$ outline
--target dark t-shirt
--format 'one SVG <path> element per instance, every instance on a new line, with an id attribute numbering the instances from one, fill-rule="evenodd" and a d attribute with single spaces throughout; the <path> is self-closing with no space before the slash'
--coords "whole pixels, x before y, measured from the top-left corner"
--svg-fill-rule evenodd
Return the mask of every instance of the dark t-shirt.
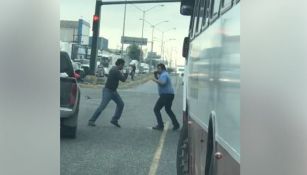
<path id="1" fill-rule="evenodd" d="M 119 81 L 123 81 L 122 82 L 126 81 L 128 75 L 126 73 L 125 75 L 120 72 L 116 66 L 115 66 L 110 69 L 106 84 L 105 83 L 105 87 L 113 91 L 115 91 L 118 87 Z"/>

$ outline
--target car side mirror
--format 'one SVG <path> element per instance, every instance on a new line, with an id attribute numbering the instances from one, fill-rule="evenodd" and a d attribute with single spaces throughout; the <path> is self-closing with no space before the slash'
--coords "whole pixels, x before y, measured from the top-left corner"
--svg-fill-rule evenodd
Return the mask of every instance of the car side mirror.
<path id="1" fill-rule="evenodd" d="M 194 7 L 195 0 L 181 0 L 181 2 L 180 11 L 181 15 L 188 16 L 192 16 Z"/>
<path id="2" fill-rule="evenodd" d="M 185 37 L 184 39 L 182 51 L 182 56 L 187 59 L 188 58 L 189 48 L 189 37 Z"/>

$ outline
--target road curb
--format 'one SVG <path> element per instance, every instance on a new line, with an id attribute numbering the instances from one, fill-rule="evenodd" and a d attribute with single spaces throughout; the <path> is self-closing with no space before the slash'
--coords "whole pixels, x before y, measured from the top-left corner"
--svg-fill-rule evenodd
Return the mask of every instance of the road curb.
<path id="1" fill-rule="evenodd" d="M 145 76 L 143 76 L 139 79 L 133 81 L 129 80 L 126 82 L 120 82 L 119 85 L 118 89 L 127 89 L 132 88 L 139 85 L 143 83 L 145 83 L 151 79 L 151 75 L 149 74 Z M 104 87 L 104 84 L 100 84 L 84 83 L 79 83 L 80 87 L 83 88 L 100 88 Z"/>

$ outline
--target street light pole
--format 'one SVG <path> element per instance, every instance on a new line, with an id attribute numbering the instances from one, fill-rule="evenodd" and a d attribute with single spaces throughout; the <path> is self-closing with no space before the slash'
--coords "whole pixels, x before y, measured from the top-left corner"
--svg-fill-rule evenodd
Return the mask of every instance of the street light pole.
<path id="1" fill-rule="evenodd" d="M 144 25 L 145 15 L 146 11 L 143 11 L 143 16 L 142 20 L 143 18 L 142 23 L 142 40 L 143 38 L 144 29 Z"/>
<path id="2" fill-rule="evenodd" d="M 147 12 L 155 8 L 160 6 L 161 7 L 165 6 L 163 5 L 156 5 L 152 7 L 145 10 L 142 9 L 137 6 L 132 4 L 135 8 L 141 11 L 142 11 L 142 32 L 140 33 L 142 33 L 141 37 L 143 40 L 144 36 L 144 28 L 145 18 L 146 12 Z M 142 49 L 142 44 L 141 46 L 141 51 Z"/>
<path id="3" fill-rule="evenodd" d="M 164 60 L 163 54 L 164 40 L 164 32 L 162 32 L 162 36 L 161 45 L 161 55 L 163 62 Z"/>
<path id="4" fill-rule="evenodd" d="M 173 46 L 171 44 L 170 47 L 163 47 L 163 56 L 164 54 L 165 56 L 164 52 L 165 54 L 165 49 L 164 48 L 166 48 L 166 56 L 165 61 L 167 61 L 169 66 L 169 63 L 170 65 L 172 54 L 172 50 Z M 177 40 L 174 38 L 169 38 L 168 40 L 164 41 L 165 45 L 163 46 L 167 46 L 166 43 L 166 42 L 171 41 Z"/>
<path id="5" fill-rule="evenodd" d="M 151 45 L 151 53 L 153 53 L 153 46 L 154 40 L 153 42 L 154 36 L 154 31 L 155 27 L 159 25 L 160 24 L 164 23 L 165 22 L 170 22 L 168 20 L 159 22 L 160 23 L 157 23 L 154 25 L 147 21 L 143 19 L 141 20 L 143 20 L 149 24 L 151 25 L 152 29 Z M 152 65 L 152 57 L 150 60 L 150 65 Z"/>
<path id="6" fill-rule="evenodd" d="M 127 4 L 125 2 L 124 13 L 123 28 L 122 34 L 122 38 L 121 39 L 125 36 L 125 28 L 126 14 L 126 8 Z M 121 57 L 123 60 L 123 50 L 124 44 L 122 40 L 121 41 L 122 44 L 121 49 Z M 126 2 L 128 1 L 126 0 L 125 0 Z"/>
<path id="7" fill-rule="evenodd" d="M 142 24 L 142 39 L 143 37 L 144 25 L 146 12 L 147 12 L 155 8 L 160 6 L 161 7 L 165 6 L 163 5 L 156 5 L 148 9 L 144 10 L 135 5 L 132 4 L 135 8 L 141 11 L 142 11 L 143 15 L 142 18 L 143 16 L 142 21 L 143 21 Z"/>
<path id="8" fill-rule="evenodd" d="M 152 27 L 152 31 L 151 44 L 151 52 L 153 52 L 153 38 L 154 30 L 155 26 L 153 24 Z"/>
<path id="9" fill-rule="evenodd" d="M 170 30 L 162 31 L 161 30 L 162 35 L 161 46 L 161 56 L 163 59 L 164 62 L 163 54 L 164 56 L 164 33 L 166 33 L 173 30 L 176 30 L 175 26 L 174 28 L 168 29 Z"/>
<path id="10" fill-rule="evenodd" d="M 153 43 L 154 28 L 160 24 L 167 22 L 169 22 L 167 19 L 166 21 L 162 21 L 158 23 L 157 23 L 154 25 L 152 25 L 152 29 L 153 27 L 152 32 L 152 39 L 151 52 L 153 52 L 153 45 L 154 41 Z M 150 24 L 149 21 L 148 23 Z"/>
<path id="11" fill-rule="evenodd" d="M 145 15 L 146 11 L 142 11 L 143 15 L 143 16 L 142 20 L 143 18 L 142 23 L 142 37 L 141 35 L 142 39 L 144 38 L 143 35 L 144 31 L 143 33 L 144 29 L 144 23 Z M 143 62 L 144 58 L 144 54 L 142 46 L 144 45 L 141 45 L 141 58 Z"/>

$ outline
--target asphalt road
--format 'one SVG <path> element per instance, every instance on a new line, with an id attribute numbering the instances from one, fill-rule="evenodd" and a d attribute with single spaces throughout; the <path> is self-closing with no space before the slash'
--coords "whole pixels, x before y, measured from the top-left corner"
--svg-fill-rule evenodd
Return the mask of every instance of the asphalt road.
<path id="1" fill-rule="evenodd" d="M 61 175 L 148 175 L 151 168 L 156 167 L 152 165 L 157 165 L 156 175 L 176 175 L 176 153 L 179 131 L 171 131 L 172 126 L 170 121 L 164 110 L 162 112 L 163 119 L 170 124 L 168 130 L 163 133 L 167 135 L 162 145 L 160 140 L 163 132 L 152 130 L 151 127 L 157 124 L 153 111 L 153 106 L 158 98 L 156 85 L 151 81 L 132 89 L 120 90 L 119 93 L 125 103 L 125 106 L 122 117 L 119 122 L 122 127 L 118 129 L 109 123 L 116 105 L 111 101 L 105 110 L 96 122 L 97 126 L 93 127 L 87 126 L 87 121 L 93 113 L 100 102 L 101 94 L 101 89 L 95 89 L 85 88 L 81 89 L 81 99 L 79 115 L 78 133 L 76 139 L 61 139 Z M 182 120 L 182 87 L 180 83 L 176 83 L 176 78 L 173 76 L 173 84 L 176 91 L 176 95 L 173 104 L 173 110 L 176 115 L 180 124 Z M 159 162 L 155 164 L 153 160 L 155 154 L 160 146 L 163 146 L 161 154 L 158 158 Z"/>

